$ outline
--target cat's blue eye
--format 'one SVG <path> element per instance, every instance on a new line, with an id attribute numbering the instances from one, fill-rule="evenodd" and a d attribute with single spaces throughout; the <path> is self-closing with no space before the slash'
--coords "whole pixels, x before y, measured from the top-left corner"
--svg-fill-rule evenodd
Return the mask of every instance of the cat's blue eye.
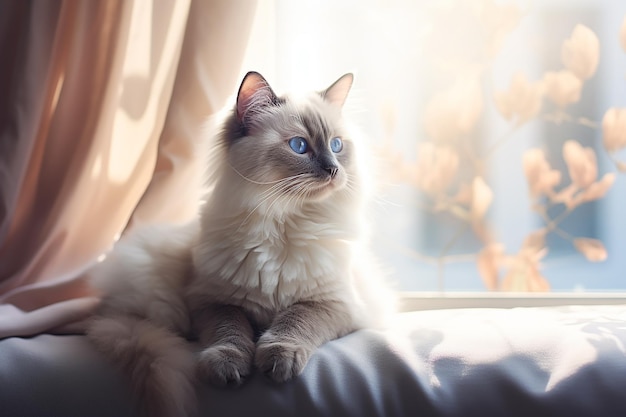
<path id="1" fill-rule="evenodd" d="M 308 147 L 308 143 L 307 142 L 304 138 L 300 137 L 294 137 L 289 140 L 289 145 L 293 151 L 299 154 L 303 154 L 307 151 Z"/>
<path id="2" fill-rule="evenodd" d="M 330 142 L 330 146 L 331 150 L 335 153 L 340 153 L 343 148 L 343 144 L 342 140 L 338 137 L 334 137 Z"/>

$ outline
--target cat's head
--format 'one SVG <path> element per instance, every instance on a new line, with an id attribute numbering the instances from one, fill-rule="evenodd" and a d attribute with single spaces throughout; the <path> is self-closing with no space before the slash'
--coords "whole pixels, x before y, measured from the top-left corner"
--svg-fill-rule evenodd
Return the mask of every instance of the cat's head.
<path id="1" fill-rule="evenodd" d="M 353 74 L 346 74 L 326 89 L 301 98 L 288 96 L 280 97 L 276 95 L 266 80 L 257 72 L 250 72 L 244 78 L 238 92 L 237 104 L 226 128 L 224 139 L 227 152 L 228 165 L 223 169 L 230 169 L 250 186 L 257 187 L 264 193 L 259 195 L 269 201 L 279 198 L 286 204 L 301 204 L 307 201 L 320 201 L 340 191 L 344 191 L 353 185 L 356 173 L 356 157 L 354 145 L 343 125 L 341 116 L 342 108 L 353 81 Z"/>

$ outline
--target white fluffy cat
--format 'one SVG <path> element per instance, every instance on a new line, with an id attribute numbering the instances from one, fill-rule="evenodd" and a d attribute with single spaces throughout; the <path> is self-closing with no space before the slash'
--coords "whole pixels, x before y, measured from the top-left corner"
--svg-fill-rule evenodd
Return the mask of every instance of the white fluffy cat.
<path id="1" fill-rule="evenodd" d="M 381 282 L 362 247 L 363 195 L 364 178 L 357 150 L 358 144 L 345 128 L 341 110 L 352 83 L 352 74 L 346 74 L 321 93 L 314 93 L 302 99 L 276 96 L 264 78 L 256 72 L 246 74 L 238 93 L 235 109 L 226 121 L 209 165 L 211 190 L 204 205 L 200 207 L 200 219 L 183 227 L 150 227 L 122 239 L 105 261 L 92 270 L 94 284 L 103 293 L 103 302 L 87 333 L 96 346 L 130 376 L 136 396 L 146 416 L 180 416 L 194 412 L 194 378 L 220 385 L 239 385 L 255 368 L 278 383 L 300 374 L 317 346 L 380 320 L 392 306 L 390 294 Z M 187 339 L 198 339 L 199 347 L 195 353 Z"/>

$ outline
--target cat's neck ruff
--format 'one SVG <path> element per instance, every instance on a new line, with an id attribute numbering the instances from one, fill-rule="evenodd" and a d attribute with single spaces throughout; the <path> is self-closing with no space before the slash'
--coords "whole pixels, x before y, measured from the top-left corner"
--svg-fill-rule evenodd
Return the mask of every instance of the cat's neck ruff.
<path id="1" fill-rule="evenodd" d="M 334 191 L 329 197 L 319 200 L 302 200 L 286 197 L 267 198 L 237 173 L 225 167 L 227 172 L 223 173 L 208 202 L 203 217 L 203 227 L 213 233 L 223 231 L 228 239 L 245 240 L 249 239 L 253 241 L 278 239 L 285 243 L 289 243 L 289 238 L 294 236 L 307 237 L 312 240 L 328 238 L 351 240 L 359 239 L 360 227 L 357 223 L 360 211 L 360 201 L 354 198 L 354 194 L 346 189 Z"/>
<path id="2" fill-rule="evenodd" d="M 355 223 L 345 219 L 347 212 L 345 197 L 339 192 L 321 201 L 305 203 L 282 211 L 268 206 L 259 206 L 254 210 L 241 200 L 238 208 L 235 200 L 245 198 L 244 193 L 235 194 L 226 187 L 218 185 L 207 205 L 207 209 L 203 214 L 202 235 L 195 260 L 200 272 L 222 282 L 225 288 L 242 289 L 249 300 L 251 291 L 257 298 L 264 297 L 276 308 L 289 304 L 292 299 L 300 299 L 314 293 L 320 293 L 325 287 L 335 289 L 348 279 L 352 244 L 358 237 L 358 231 Z"/>

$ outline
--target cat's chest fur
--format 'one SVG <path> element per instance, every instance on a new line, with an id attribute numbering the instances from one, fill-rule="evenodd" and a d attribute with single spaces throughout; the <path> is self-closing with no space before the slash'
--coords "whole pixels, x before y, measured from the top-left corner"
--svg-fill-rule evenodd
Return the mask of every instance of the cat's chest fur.
<path id="1" fill-rule="evenodd" d="M 207 287 L 207 291 L 227 301 L 241 306 L 257 314 L 272 314 L 285 308 L 293 303 L 304 299 L 313 300 L 318 297 L 342 291 L 348 280 L 351 250 L 345 232 L 315 213 L 290 214 L 279 219 L 253 216 L 247 219 L 236 216 L 227 222 L 228 227 L 216 224 L 196 251 L 195 262 L 199 275 L 197 279 Z"/>

